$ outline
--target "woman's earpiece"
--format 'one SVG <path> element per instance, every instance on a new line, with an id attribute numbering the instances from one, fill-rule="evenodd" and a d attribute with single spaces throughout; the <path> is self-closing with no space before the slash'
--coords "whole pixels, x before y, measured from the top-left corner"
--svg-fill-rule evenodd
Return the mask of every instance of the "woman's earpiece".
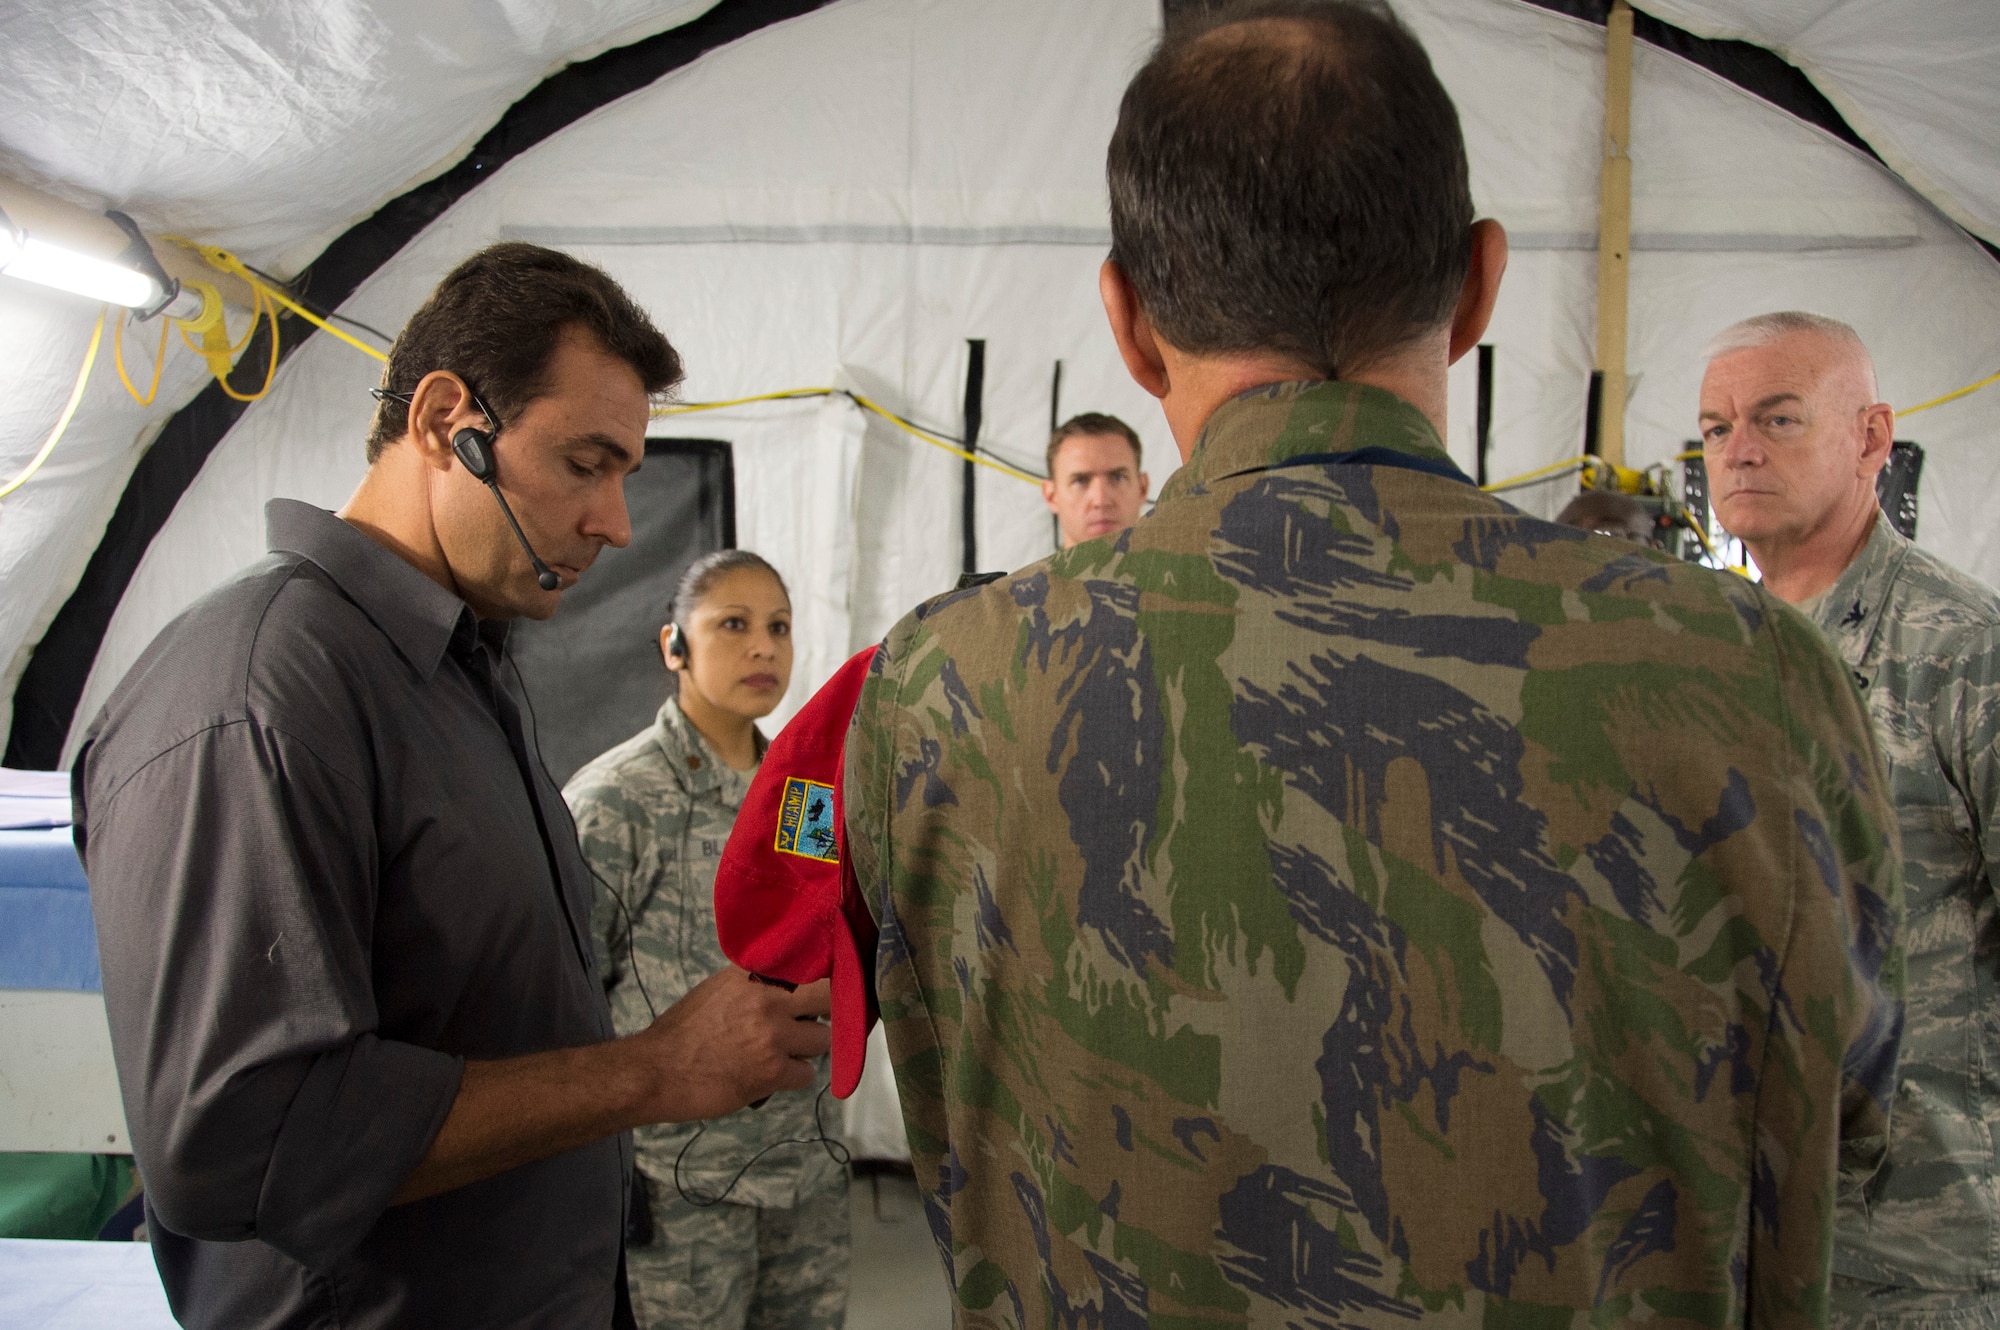
<path id="1" fill-rule="evenodd" d="M 666 649 L 667 656 L 686 662 L 688 655 L 687 640 L 683 630 L 677 622 L 671 626 Z"/>

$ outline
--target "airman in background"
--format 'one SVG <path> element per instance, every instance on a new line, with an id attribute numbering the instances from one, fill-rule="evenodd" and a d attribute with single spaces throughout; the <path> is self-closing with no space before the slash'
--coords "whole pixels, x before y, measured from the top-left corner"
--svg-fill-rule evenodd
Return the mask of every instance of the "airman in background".
<path id="1" fill-rule="evenodd" d="M 1816 621 L 1852 672 L 1877 726 L 1900 830 L 1909 918 L 1907 1012 L 1887 1163 L 1867 1189 L 1844 1197 L 1837 1239 L 1834 1323 L 1841 1327 L 2000 1327 L 2000 1047 L 2000 917 L 1995 891 L 2000 862 L 2000 595 L 1900 536 L 1878 507 L 1875 478 L 1891 453 L 1895 417 L 1878 396 L 1872 359 L 1853 328 L 1823 316 L 1785 311 L 1749 319 L 1722 332 L 1710 346 L 1699 417 L 1717 517 L 1748 547 L 1769 590 Z"/>

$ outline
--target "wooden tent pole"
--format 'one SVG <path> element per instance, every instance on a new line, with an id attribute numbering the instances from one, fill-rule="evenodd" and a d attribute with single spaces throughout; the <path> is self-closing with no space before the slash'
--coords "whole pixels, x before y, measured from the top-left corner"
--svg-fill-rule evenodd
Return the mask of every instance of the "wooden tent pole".
<path id="1" fill-rule="evenodd" d="M 1614 465 L 1624 466 L 1624 422 L 1627 390 L 1626 379 L 1632 164 L 1629 150 L 1632 80 L 1633 12 L 1627 0 L 1614 0 L 1607 21 L 1607 53 L 1604 132 L 1602 152 L 1598 274 L 1596 368 L 1601 378 L 1597 439 L 1599 455 Z"/>

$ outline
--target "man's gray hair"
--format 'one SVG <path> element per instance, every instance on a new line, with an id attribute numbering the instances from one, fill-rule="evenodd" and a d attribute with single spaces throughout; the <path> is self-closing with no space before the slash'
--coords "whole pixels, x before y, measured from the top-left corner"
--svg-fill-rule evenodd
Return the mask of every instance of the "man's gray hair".
<path id="1" fill-rule="evenodd" d="M 1803 311 L 1783 311 L 1754 316 L 1730 325 L 1710 340 L 1704 352 L 1704 360 L 1710 360 L 1739 351 L 1760 347 L 1786 336 L 1799 333 L 1814 333 L 1835 341 L 1849 344 L 1867 354 L 1865 345 L 1851 326 L 1836 319 Z"/>

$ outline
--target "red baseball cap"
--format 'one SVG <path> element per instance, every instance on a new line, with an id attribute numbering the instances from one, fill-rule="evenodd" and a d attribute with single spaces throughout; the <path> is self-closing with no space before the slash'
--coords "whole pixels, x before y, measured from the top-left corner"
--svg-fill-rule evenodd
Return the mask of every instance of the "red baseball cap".
<path id="1" fill-rule="evenodd" d="M 874 989 L 874 958 L 878 932 L 854 876 L 847 849 L 841 791 L 845 738 L 875 650 L 872 646 L 847 661 L 770 743 L 740 809 L 715 877 L 714 900 L 719 939 L 725 955 L 758 978 L 792 988 L 831 976 L 832 1093 L 842 1099 L 852 1094 L 861 1076 L 868 1035 L 879 1014 Z"/>

